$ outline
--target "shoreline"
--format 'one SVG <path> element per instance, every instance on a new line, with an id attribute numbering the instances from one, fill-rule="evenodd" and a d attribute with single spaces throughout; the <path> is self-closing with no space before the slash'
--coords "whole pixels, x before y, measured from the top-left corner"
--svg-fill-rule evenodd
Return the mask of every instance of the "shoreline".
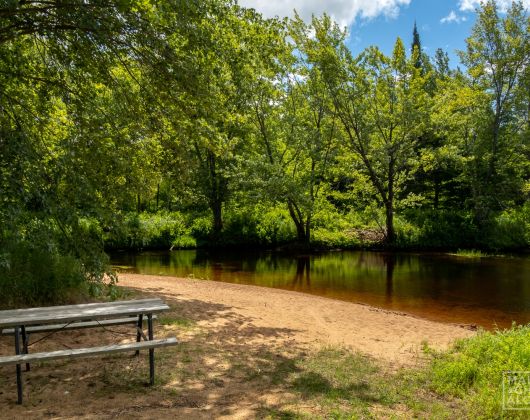
<path id="1" fill-rule="evenodd" d="M 309 350 L 329 346 L 343 346 L 397 367 L 422 364 L 424 359 L 423 349 L 426 345 L 435 349 L 446 349 L 457 339 L 471 336 L 475 333 L 464 326 L 433 321 L 411 314 L 384 309 L 362 303 L 354 303 L 293 291 L 257 286 L 156 275 L 119 273 L 119 286 L 130 288 L 141 294 L 153 294 L 172 301 L 177 310 L 179 301 L 198 311 L 205 304 L 221 305 L 223 309 L 207 320 L 200 323 L 205 329 L 221 329 L 227 318 L 235 315 L 246 318 L 245 327 L 280 329 L 289 333 L 283 335 L 286 346 L 294 343 Z M 183 316 L 193 316 L 193 309 Z M 238 336 L 238 331 L 227 332 Z"/>
<path id="2" fill-rule="evenodd" d="M 379 403 L 372 398 L 391 392 L 396 401 L 406 401 L 410 392 L 419 392 L 422 413 L 428 418 L 433 397 L 423 394 L 417 385 L 402 382 L 401 369 L 424 369 L 432 357 L 424 352 L 423 348 L 446 349 L 457 339 L 474 336 L 474 332 L 464 328 L 374 307 L 291 291 L 257 286 L 172 277 L 121 273 L 119 286 L 130 293 L 121 299 L 160 297 L 170 306 L 170 310 L 159 315 L 156 324 L 156 338 L 177 337 L 180 345 L 157 351 L 156 382 L 154 387 L 146 387 L 148 360 L 146 351 L 138 357 L 128 355 L 41 363 L 24 376 L 27 394 L 23 405 L 16 405 L 16 388 L 12 386 L 14 371 L 10 366 L 0 367 L 0 381 L 4 384 L 0 406 L 5 418 L 83 418 L 90 419 L 117 418 L 215 418 L 238 419 L 266 418 L 270 413 L 293 412 L 309 417 L 329 417 L 331 407 L 322 405 L 328 396 L 334 405 L 339 391 L 351 396 L 345 406 L 362 413 L 368 410 L 376 416 L 409 418 L 412 411 L 401 403 Z M 136 338 L 136 332 L 128 326 L 117 326 L 110 329 L 62 331 L 40 342 L 41 335 L 32 338 L 36 345 L 31 351 L 51 351 L 63 347 L 69 348 L 130 342 Z M 0 340 L 0 354 L 12 354 L 12 340 Z M 317 385 L 317 392 L 308 395 L 306 390 L 313 390 Z M 399 384 L 405 386 L 404 393 L 400 393 Z M 396 381 L 396 388 L 386 386 Z"/>

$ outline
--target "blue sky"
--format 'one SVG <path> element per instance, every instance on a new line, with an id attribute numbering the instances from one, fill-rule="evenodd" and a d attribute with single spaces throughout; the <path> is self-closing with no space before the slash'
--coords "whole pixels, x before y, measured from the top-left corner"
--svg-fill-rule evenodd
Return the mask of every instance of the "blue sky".
<path id="1" fill-rule="evenodd" d="M 455 50 L 466 48 L 465 39 L 470 35 L 475 19 L 475 10 L 480 0 L 238 0 L 241 5 L 254 8 L 267 17 L 280 16 L 292 16 L 295 8 L 302 18 L 309 22 L 312 14 L 319 15 L 326 12 L 342 25 L 349 28 L 350 36 L 348 45 L 354 53 L 358 53 L 370 45 L 377 45 L 385 54 L 390 54 L 397 37 L 401 37 L 407 47 L 411 45 L 414 20 L 416 22 L 424 50 L 432 56 L 437 48 L 441 48 L 448 52 L 451 60 L 451 67 L 455 67 L 460 63 Z M 505 10 L 511 2 L 507 0 L 496 0 L 500 10 Z M 526 7 L 530 9 L 530 0 L 522 0 Z"/>
<path id="2" fill-rule="evenodd" d="M 452 67 L 456 67 L 460 63 L 456 53 L 456 49 L 465 49 L 465 40 L 469 35 L 475 19 L 475 12 L 462 12 L 458 9 L 457 1 L 453 0 L 440 1 L 432 0 L 412 0 L 409 5 L 401 7 L 398 16 L 390 16 L 380 15 L 374 18 L 367 20 L 358 19 L 349 26 L 350 36 L 348 44 L 353 53 L 358 53 L 370 45 L 377 45 L 386 55 L 391 53 L 396 39 L 398 35 L 404 42 L 406 46 L 410 46 L 412 39 L 412 33 L 414 22 L 416 21 L 423 49 L 426 53 L 432 56 L 437 48 L 441 48 L 449 53 Z"/>

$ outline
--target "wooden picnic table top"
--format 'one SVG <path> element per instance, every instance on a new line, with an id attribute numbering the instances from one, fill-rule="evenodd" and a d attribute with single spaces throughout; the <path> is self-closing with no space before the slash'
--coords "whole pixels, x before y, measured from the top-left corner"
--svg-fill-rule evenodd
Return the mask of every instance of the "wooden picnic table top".
<path id="1" fill-rule="evenodd" d="M 100 319 L 122 316 L 132 316 L 142 314 L 150 314 L 162 312 L 168 310 L 169 306 L 160 299 L 147 299 L 85 304 L 69 305 L 42 307 L 0 311 L 0 328 L 34 325 L 61 322 L 67 323 L 76 321 Z"/>

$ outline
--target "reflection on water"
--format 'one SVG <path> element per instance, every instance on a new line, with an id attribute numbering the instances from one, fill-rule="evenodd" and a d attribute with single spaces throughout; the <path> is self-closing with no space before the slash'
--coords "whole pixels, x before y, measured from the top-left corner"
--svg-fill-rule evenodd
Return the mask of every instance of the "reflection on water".
<path id="1" fill-rule="evenodd" d="M 232 283 L 250 284 L 299 291 L 341 300 L 365 303 L 384 308 L 405 312 L 440 321 L 480 325 L 486 328 L 510 326 L 512 322 L 530 323 L 530 257 L 469 259 L 445 255 L 421 254 L 397 254 L 361 251 L 344 251 L 319 254 L 294 256 L 271 252 L 257 253 L 192 251 L 152 252 L 113 255 L 112 262 L 117 266 L 129 266 L 129 270 L 139 273 L 192 277 Z"/>

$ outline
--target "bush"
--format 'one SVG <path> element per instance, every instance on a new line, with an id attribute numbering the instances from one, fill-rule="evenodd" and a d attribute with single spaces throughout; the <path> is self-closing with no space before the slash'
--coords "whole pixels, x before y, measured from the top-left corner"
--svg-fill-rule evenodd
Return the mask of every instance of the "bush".
<path id="1" fill-rule="evenodd" d="M 191 221 L 191 226 L 190 231 L 192 236 L 196 239 L 197 243 L 202 244 L 208 241 L 211 236 L 213 229 L 212 220 L 211 216 L 200 216 L 198 217 L 194 217 L 192 223 Z"/>
<path id="2" fill-rule="evenodd" d="M 295 239 L 296 236 L 294 224 L 289 215 L 287 209 L 276 206 L 277 207 L 261 209 L 256 208 L 256 213 L 260 216 L 257 222 L 256 230 L 260 243 L 274 245 L 287 243 Z"/>
<path id="3" fill-rule="evenodd" d="M 334 231 L 322 228 L 317 228 L 313 231 L 311 243 L 316 246 L 324 248 L 351 248 L 360 247 L 362 244 L 352 230 L 338 231 Z"/>
<path id="4" fill-rule="evenodd" d="M 66 301 L 79 294 L 88 292 L 88 286 L 85 275 L 85 270 L 80 260 L 71 255 L 61 255 L 55 251 L 35 246 L 26 242 L 19 242 L 3 247 L 0 256 L 0 294 L 2 298 L 2 305 L 10 307 L 15 306 L 40 304 L 45 305 Z"/>
<path id="5" fill-rule="evenodd" d="M 433 390 L 439 393 L 462 398 L 468 406 L 469 413 L 473 413 L 473 418 L 502 418 L 502 389 L 503 371 L 530 371 L 530 325 L 526 326 L 515 326 L 508 330 L 489 332 L 481 332 L 474 337 L 458 341 L 452 350 L 444 353 L 436 354 L 432 365 L 431 376 Z M 526 417 L 521 413 L 522 419 Z"/>
<path id="6" fill-rule="evenodd" d="M 291 241 L 295 238 L 295 232 L 294 225 L 288 214 L 287 210 L 280 206 L 271 207 L 263 205 L 258 205 L 253 207 L 246 207 L 228 208 L 225 212 L 224 227 L 223 231 L 217 241 L 216 245 L 242 245 L 273 246 Z M 209 226 L 211 226 L 210 218 L 208 219 Z"/>
<path id="7" fill-rule="evenodd" d="M 477 230 L 473 222 L 473 217 L 471 213 L 466 211 L 442 210 L 415 209 L 406 211 L 402 217 L 396 217 L 396 224 L 397 242 L 399 246 L 410 247 L 435 248 L 449 248 L 453 249 L 462 248 L 471 248 L 477 244 Z"/>
<path id="8" fill-rule="evenodd" d="M 508 249 L 521 249 L 530 246 L 530 203 L 526 203 L 522 208 L 512 208 L 504 211 L 497 215 L 488 227 L 481 240 L 481 245 L 485 248 L 493 250 Z"/>
<path id="9" fill-rule="evenodd" d="M 123 224 L 108 234 L 105 240 L 105 244 L 108 249 L 126 248 L 127 249 L 140 249 L 144 248 L 159 249 L 168 249 L 172 247 L 192 247 L 196 246 L 195 240 L 191 237 L 191 233 L 196 227 L 195 225 L 189 228 L 185 217 L 179 212 L 160 212 L 155 214 L 147 213 L 132 213 L 127 215 Z"/>

